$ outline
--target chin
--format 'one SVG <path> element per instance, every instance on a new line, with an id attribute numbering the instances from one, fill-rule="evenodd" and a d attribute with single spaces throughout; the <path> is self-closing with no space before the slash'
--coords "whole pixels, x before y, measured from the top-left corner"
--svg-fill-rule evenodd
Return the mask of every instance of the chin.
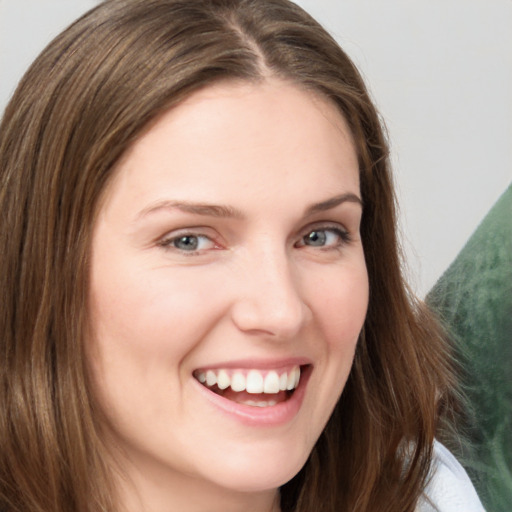
<path id="1" fill-rule="evenodd" d="M 290 449 L 274 451 L 265 455 L 261 449 L 258 454 L 244 453 L 239 452 L 232 457 L 226 457 L 221 464 L 212 465 L 213 472 L 209 475 L 209 479 L 219 485 L 226 487 L 226 483 L 229 482 L 228 487 L 234 491 L 246 493 L 255 492 L 262 492 L 277 489 L 295 477 L 305 464 L 310 454 L 310 450 L 299 451 L 290 447 Z"/>

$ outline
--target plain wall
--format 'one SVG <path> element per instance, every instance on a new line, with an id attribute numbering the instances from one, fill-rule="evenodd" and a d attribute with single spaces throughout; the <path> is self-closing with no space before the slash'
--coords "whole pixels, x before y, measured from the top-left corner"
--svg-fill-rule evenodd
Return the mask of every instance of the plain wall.
<path id="1" fill-rule="evenodd" d="M 298 1 L 331 32 L 358 65 L 387 124 L 401 208 L 401 223 L 411 283 L 420 296 L 425 294 L 454 258 L 485 214 L 512 180 L 512 0 L 506 0 L 351 0 L 302 0 Z M 24 70 L 50 40 L 72 20 L 96 4 L 96 0 L 0 0 L 0 107 L 2 111 Z"/>

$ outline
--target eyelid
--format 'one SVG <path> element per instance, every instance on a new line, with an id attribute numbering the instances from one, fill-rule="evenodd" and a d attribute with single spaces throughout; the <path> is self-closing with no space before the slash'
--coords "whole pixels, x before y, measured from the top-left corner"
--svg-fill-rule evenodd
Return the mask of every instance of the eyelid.
<path id="1" fill-rule="evenodd" d="M 349 235 L 350 231 L 343 223 L 336 221 L 320 221 L 314 222 L 309 224 L 300 230 L 299 235 L 302 236 L 312 231 L 319 230 L 329 230 L 340 231 Z"/>
<path id="2" fill-rule="evenodd" d="M 306 244 L 302 243 L 304 237 L 314 231 L 328 231 L 336 233 L 340 238 L 340 243 L 335 246 L 317 246 L 321 249 L 336 249 L 352 241 L 352 236 L 350 231 L 340 223 L 332 222 L 327 222 L 323 223 L 321 222 L 312 224 L 301 230 L 298 242 L 294 245 L 301 247 L 306 247 Z"/>
<path id="3" fill-rule="evenodd" d="M 190 256 L 203 254 L 213 250 L 221 249 L 225 246 L 219 234 L 209 226 L 188 226 L 181 228 L 173 229 L 157 239 L 155 244 L 165 250 L 181 255 Z M 302 241 L 305 236 L 314 231 L 329 231 L 336 234 L 340 239 L 339 243 L 335 245 L 323 246 L 316 246 L 320 249 L 337 249 L 352 241 L 352 237 L 350 231 L 342 224 L 334 221 L 319 221 L 308 225 L 299 231 L 298 241 L 293 245 L 297 247 L 309 247 Z M 173 242 L 180 238 L 186 236 L 207 238 L 213 246 L 205 249 L 200 249 L 187 251 L 173 246 Z"/>
<path id="4" fill-rule="evenodd" d="M 187 227 L 185 228 L 176 229 L 168 232 L 156 241 L 156 245 L 166 250 L 187 256 L 198 255 L 213 250 L 222 248 L 222 244 L 218 240 L 218 236 L 212 233 L 208 233 L 212 229 L 207 227 Z M 187 236 L 208 239 L 214 246 L 210 248 L 186 251 L 172 246 L 174 241 Z"/>

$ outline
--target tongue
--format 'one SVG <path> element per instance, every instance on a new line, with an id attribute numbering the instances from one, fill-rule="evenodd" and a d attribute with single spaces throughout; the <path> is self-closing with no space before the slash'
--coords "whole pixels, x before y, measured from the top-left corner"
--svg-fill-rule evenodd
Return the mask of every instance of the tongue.
<path id="1" fill-rule="evenodd" d="M 247 391 L 237 392 L 233 391 L 229 386 L 228 388 L 224 390 L 219 393 L 225 398 L 238 403 L 255 402 L 268 402 L 272 401 L 278 403 L 284 402 L 288 397 L 288 393 L 285 391 L 281 391 L 276 394 L 268 394 L 262 393 L 258 394 L 248 393 Z"/>

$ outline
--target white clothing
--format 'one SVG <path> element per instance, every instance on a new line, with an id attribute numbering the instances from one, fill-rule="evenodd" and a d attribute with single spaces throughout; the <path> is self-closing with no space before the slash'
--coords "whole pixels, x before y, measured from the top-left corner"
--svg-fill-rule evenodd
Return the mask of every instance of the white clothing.
<path id="1" fill-rule="evenodd" d="M 435 440 L 434 449 L 434 456 L 430 479 L 427 485 L 423 495 L 418 503 L 417 512 L 485 512 L 471 481 L 468 476 L 465 470 L 445 446 Z"/>

